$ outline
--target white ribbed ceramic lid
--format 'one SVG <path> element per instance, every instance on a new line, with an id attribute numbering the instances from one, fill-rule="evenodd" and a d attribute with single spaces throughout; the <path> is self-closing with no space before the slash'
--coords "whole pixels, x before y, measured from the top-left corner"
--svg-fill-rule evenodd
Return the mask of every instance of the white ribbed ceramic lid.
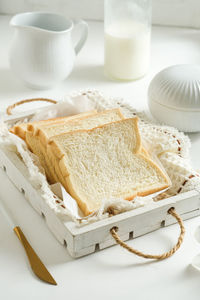
<path id="1" fill-rule="evenodd" d="M 200 111 L 200 65 L 176 65 L 167 68 L 158 73 L 154 78 L 151 83 L 149 87 L 149 98 L 153 101 L 165 106 L 173 108 L 183 110 L 194 111 Z"/>

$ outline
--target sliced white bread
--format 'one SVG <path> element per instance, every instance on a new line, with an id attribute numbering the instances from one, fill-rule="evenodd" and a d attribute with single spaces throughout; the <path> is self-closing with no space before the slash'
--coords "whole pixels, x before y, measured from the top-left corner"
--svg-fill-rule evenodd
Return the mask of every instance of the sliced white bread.
<path id="1" fill-rule="evenodd" d="M 103 199 L 117 197 L 123 198 L 128 200 L 133 199 L 136 195 L 140 195 L 144 196 L 168 187 L 169 183 L 167 178 L 159 167 L 152 161 L 140 153 L 141 142 L 136 118 L 109 123 L 89 130 L 83 130 L 71 132 L 59 135 L 52 138 L 49 144 L 54 154 L 60 161 L 61 170 L 66 181 L 65 187 L 76 200 L 79 206 L 85 215 L 88 215 L 99 208 Z"/>
<path id="2" fill-rule="evenodd" d="M 49 138 L 53 136 L 61 134 L 66 132 L 73 131 L 81 129 L 90 129 L 97 126 L 111 122 L 113 122 L 118 120 L 125 119 L 124 118 L 119 108 L 116 109 L 106 110 L 99 113 L 94 113 L 84 116 L 82 116 L 78 115 L 78 117 L 73 119 L 68 120 L 61 125 L 60 127 L 60 123 L 55 123 L 50 126 L 49 125 L 49 124 L 42 123 L 38 124 L 28 124 L 28 131 L 26 135 L 27 139 L 30 132 L 31 132 L 36 136 L 38 136 L 43 144 L 45 145 L 49 142 Z"/>
<path id="3" fill-rule="evenodd" d="M 78 130 L 85 129 L 91 129 L 95 127 L 115 121 L 121 120 L 124 119 L 124 118 L 119 109 L 113 109 L 111 110 L 107 110 L 99 113 L 95 115 L 90 116 L 86 118 L 73 121 L 74 122 L 69 122 L 65 124 L 64 129 L 58 127 L 58 131 L 56 132 L 63 132 L 65 133 Z M 64 173 L 63 163 L 52 150 L 52 148 L 47 146 L 47 156 L 50 161 L 52 166 L 54 166 L 55 173 L 57 174 L 60 180 L 65 187 L 67 189 L 64 177 L 68 175 L 69 174 Z M 61 171 L 61 167 L 63 171 L 62 173 Z M 54 127 L 54 131 L 55 133 L 55 129 Z"/>
<path id="4" fill-rule="evenodd" d="M 64 185 L 64 178 L 60 170 L 59 166 L 59 162 L 50 150 L 48 151 L 46 146 L 49 140 L 52 136 L 60 133 L 67 132 L 79 129 L 88 129 L 99 126 L 99 125 L 123 119 L 123 115 L 121 113 L 119 109 L 112 109 L 100 113 L 96 113 L 90 114 L 84 116 L 80 115 L 77 115 L 77 118 L 69 119 L 64 122 L 60 123 L 48 124 L 44 123 L 36 124 L 29 124 L 28 127 L 29 130 L 26 133 L 26 141 L 28 145 L 32 152 L 36 154 L 39 158 L 42 165 L 46 171 L 48 178 L 48 182 L 53 183 L 59 181 Z M 51 175 L 49 178 L 49 172 Z"/>
<path id="5" fill-rule="evenodd" d="M 24 123 L 18 124 L 12 127 L 9 131 L 14 134 L 18 136 L 24 140 L 26 139 L 26 133 L 29 125 L 33 127 L 39 125 L 46 125 L 58 123 L 62 123 L 68 120 L 72 120 L 77 118 L 86 116 L 91 115 L 97 112 L 98 111 L 94 110 L 92 111 L 84 112 L 82 113 L 70 116 L 54 118 L 45 120 L 30 122 L 32 123 Z"/>
<path id="6" fill-rule="evenodd" d="M 43 168 L 44 168 L 48 181 L 52 184 L 59 181 L 59 180 L 52 167 L 51 164 L 48 164 L 48 160 L 44 154 L 44 147 L 40 147 L 38 143 L 38 137 L 35 137 L 33 133 L 32 132 L 28 133 L 28 141 L 26 140 L 28 127 L 30 124 L 33 128 L 38 125 L 48 126 L 46 127 L 51 126 L 54 124 L 59 124 L 59 126 L 62 126 L 65 122 L 72 121 L 77 118 L 82 118 L 98 113 L 96 112 L 98 111 L 95 110 L 86 112 L 70 116 L 62 117 L 38 121 L 35 121 L 31 123 L 23 123 L 16 125 L 9 130 L 12 133 L 18 136 L 24 140 L 26 141 L 28 147 L 33 153 L 37 155 Z"/>

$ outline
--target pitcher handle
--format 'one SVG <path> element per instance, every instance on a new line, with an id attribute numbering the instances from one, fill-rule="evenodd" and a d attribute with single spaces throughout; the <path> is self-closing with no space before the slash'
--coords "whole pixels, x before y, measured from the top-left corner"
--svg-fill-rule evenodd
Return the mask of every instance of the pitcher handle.
<path id="1" fill-rule="evenodd" d="M 81 26 L 82 28 L 81 32 L 81 36 L 74 49 L 76 54 L 77 55 L 80 51 L 84 45 L 87 39 L 88 33 L 88 25 L 85 21 L 80 19 L 81 20 L 75 20 L 74 23 L 75 26 Z"/>

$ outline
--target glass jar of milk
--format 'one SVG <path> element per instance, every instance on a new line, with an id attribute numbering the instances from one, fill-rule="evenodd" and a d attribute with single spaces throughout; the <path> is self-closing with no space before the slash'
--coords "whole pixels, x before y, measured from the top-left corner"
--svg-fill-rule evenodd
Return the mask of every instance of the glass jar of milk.
<path id="1" fill-rule="evenodd" d="M 150 59 L 151 22 L 151 0 L 105 0 L 104 5 L 104 31 L 105 35 L 104 42 L 104 62 L 105 74 L 114 79 L 125 80 L 135 80 L 141 78 L 148 72 Z"/>

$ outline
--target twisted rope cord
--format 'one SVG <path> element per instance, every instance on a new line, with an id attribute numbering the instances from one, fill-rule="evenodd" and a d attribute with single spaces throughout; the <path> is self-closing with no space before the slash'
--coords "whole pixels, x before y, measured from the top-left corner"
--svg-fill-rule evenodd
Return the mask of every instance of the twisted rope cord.
<path id="1" fill-rule="evenodd" d="M 55 104 L 58 102 L 55 100 L 50 99 L 46 98 L 31 98 L 33 99 L 28 99 L 22 100 L 13 104 L 9 106 L 8 106 L 6 111 L 8 115 L 11 115 L 12 114 L 12 110 L 17 106 L 21 105 L 25 103 L 40 101 L 44 101 L 49 102 Z"/>
<path id="2" fill-rule="evenodd" d="M 181 231 L 177 242 L 175 246 L 170 250 L 169 251 L 159 255 L 156 255 L 146 254 L 142 252 L 131 247 L 121 240 L 117 233 L 118 229 L 118 227 L 113 227 L 110 231 L 111 235 L 120 246 L 126 249 L 130 252 L 144 258 L 149 259 L 153 259 L 162 260 L 167 258 L 173 255 L 180 247 L 183 241 L 185 230 L 182 219 L 180 217 L 176 212 L 174 208 L 170 208 L 168 211 L 168 213 L 172 215 L 177 221 L 180 227 Z"/>

